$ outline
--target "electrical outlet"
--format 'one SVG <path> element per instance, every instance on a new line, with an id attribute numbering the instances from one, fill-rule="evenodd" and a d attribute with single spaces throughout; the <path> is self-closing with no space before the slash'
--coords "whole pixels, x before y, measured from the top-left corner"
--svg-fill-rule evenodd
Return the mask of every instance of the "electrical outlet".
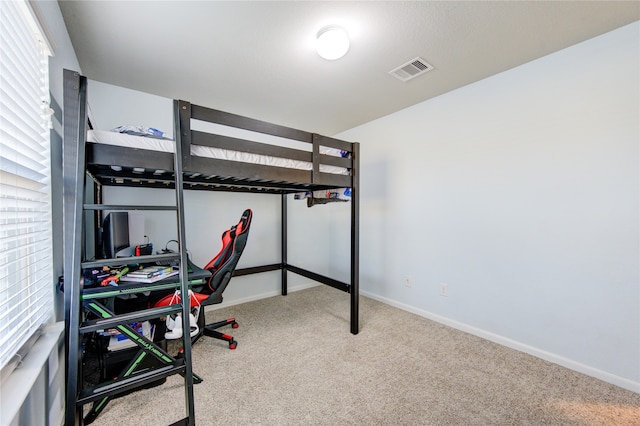
<path id="1" fill-rule="evenodd" d="M 411 276 L 407 275 L 404 278 L 404 283 L 405 287 L 410 288 L 412 287 L 412 281 Z"/>
<path id="2" fill-rule="evenodd" d="M 446 283 L 440 283 L 440 296 L 444 297 L 448 297 L 448 284 Z"/>

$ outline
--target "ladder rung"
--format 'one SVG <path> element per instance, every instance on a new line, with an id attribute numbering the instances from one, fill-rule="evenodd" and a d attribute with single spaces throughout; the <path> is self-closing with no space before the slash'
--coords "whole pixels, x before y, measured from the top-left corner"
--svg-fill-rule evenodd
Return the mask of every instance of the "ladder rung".
<path id="1" fill-rule="evenodd" d="M 84 262 L 80 263 L 82 268 L 90 268 L 108 265 L 118 265 L 133 264 L 150 263 L 160 261 L 168 261 L 180 258 L 180 253 L 167 253 L 165 254 L 149 255 L 128 257 L 105 259 Z"/>
<path id="2" fill-rule="evenodd" d="M 180 303 L 171 305 L 132 312 L 125 314 L 117 315 L 107 318 L 103 318 L 87 321 L 79 329 L 79 333 L 87 333 L 99 330 L 113 328 L 117 326 L 146 320 L 181 312 L 182 308 Z"/>
<path id="3" fill-rule="evenodd" d="M 84 204 L 83 206 L 84 210 L 107 210 L 116 211 L 139 210 L 155 210 L 159 211 L 164 210 L 169 210 L 176 211 L 178 206 L 171 206 L 165 205 L 161 206 L 155 205 L 116 205 L 94 204 Z"/>
<path id="4" fill-rule="evenodd" d="M 83 405 L 90 402 L 98 400 L 104 397 L 116 394 L 140 387 L 148 383 L 176 374 L 183 373 L 185 368 L 183 360 L 176 360 L 176 365 L 169 365 L 153 369 L 124 378 L 105 382 L 93 387 L 83 389 L 79 394 L 77 401 L 77 405 Z"/>

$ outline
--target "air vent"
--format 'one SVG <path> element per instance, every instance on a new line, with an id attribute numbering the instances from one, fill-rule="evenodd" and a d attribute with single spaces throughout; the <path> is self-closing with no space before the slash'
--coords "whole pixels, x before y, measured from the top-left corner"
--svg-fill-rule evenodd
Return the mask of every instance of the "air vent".
<path id="1" fill-rule="evenodd" d="M 393 76 L 404 82 L 408 81 L 416 77 L 434 69 L 434 67 L 421 58 L 418 57 L 396 68 L 389 72 Z"/>

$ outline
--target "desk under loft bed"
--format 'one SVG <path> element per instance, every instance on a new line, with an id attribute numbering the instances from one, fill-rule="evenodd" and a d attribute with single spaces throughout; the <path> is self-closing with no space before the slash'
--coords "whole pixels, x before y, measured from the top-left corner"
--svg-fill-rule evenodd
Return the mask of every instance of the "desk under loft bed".
<path id="1" fill-rule="evenodd" d="M 350 294 L 350 333 L 357 334 L 359 330 L 359 190 L 358 186 L 359 144 L 344 141 L 191 104 L 185 101 L 174 101 L 174 117 L 175 141 L 145 138 L 121 134 L 114 140 L 104 132 L 89 130 L 87 123 L 87 79 L 71 71 L 65 71 L 64 139 L 65 275 L 75 282 L 80 268 L 83 197 L 85 173 L 100 187 L 104 185 L 155 188 L 172 188 L 176 190 L 181 233 L 185 232 L 181 190 L 204 190 L 272 194 L 281 198 L 281 257 L 278 263 L 235 270 L 236 276 L 281 270 L 281 295 L 287 295 L 287 274 L 291 272 Z M 350 282 L 344 282 L 289 264 L 287 258 L 287 200 L 292 194 L 328 191 L 350 187 L 351 244 L 350 259 Z M 65 310 L 68 334 L 67 346 L 79 345 L 76 335 L 80 318 L 77 311 L 81 310 L 82 290 L 78 288 L 68 291 L 65 285 Z M 219 126 L 246 131 L 297 142 L 293 144 L 276 145 L 217 133 Z M 77 356 L 69 349 L 67 372 L 74 373 Z M 182 291 L 186 294 L 188 279 L 182 275 Z M 190 364 L 190 346 L 184 353 Z M 182 250 L 182 261 L 186 264 L 186 251 Z M 303 149 L 296 147 L 301 143 L 307 147 Z M 101 201 L 97 190 L 97 205 Z M 191 400 L 190 414 L 194 411 Z M 67 422 L 74 417 L 68 414 Z M 187 377 L 192 372 L 188 366 Z M 71 401 L 68 393 L 67 404 Z"/>

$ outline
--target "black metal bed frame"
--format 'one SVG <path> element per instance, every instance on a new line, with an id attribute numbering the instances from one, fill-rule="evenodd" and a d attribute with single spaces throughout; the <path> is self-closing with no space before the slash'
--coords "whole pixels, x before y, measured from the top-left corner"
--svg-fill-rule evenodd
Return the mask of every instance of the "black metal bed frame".
<path id="1" fill-rule="evenodd" d="M 85 173 L 91 176 L 98 186 L 109 185 L 155 188 L 179 188 L 193 190 L 226 191 L 281 195 L 281 259 L 279 263 L 235 270 L 234 276 L 240 276 L 277 270 L 281 270 L 281 294 L 287 295 L 287 272 L 291 272 L 343 291 L 350 294 L 350 332 L 357 335 L 359 328 L 359 144 L 344 141 L 265 122 L 180 101 L 174 101 L 174 114 L 176 154 L 86 142 L 86 122 L 87 80 L 77 73 L 65 69 L 64 152 L 65 245 L 65 282 L 74 288 L 65 291 L 65 315 L 67 322 L 67 424 L 82 422 L 77 406 L 78 381 L 76 364 L 80 361 L 75 349 L 79 347 L 80 312 L 83 300 L 80 282 L 82 197 Z M 351 225 L 350 282 L 346 283 L 289 264 L 287 258 L 287 195 L 294 193 L 327 189 L 351 186 Z M 200 157 L 191 154 L 191 147 L 198 145 L 309 162 L 313 165 L 311 171 Z M 198 131 L 190 129 L 192 119 L 308 143 L 312 150 L 301 150 Z M 190 379 L 185 382 L 188 411 L 187 422 L 192 422 L 193 412 L 191 369 L 189 364 L 181 373 Z M 348 176 L 320 172 L 321 164 L 343 167 L 349 170 Z M 348 157 L 337 157 L 321 154 L 320 145 L 349 152 Z M 191 351 L 187 344 L 184 363 L 190 364 Z M 185 275 L 181 280 L 182 290 L 186 293 L 188 279 Z M 177 189 L 179 210 L 183 209 L 181 192 Z M 84 209 L 102 209 L 85 205 Z M 184 233 L 184 223 L 180 223 L 181 232 Z M 96 203 L 101 203 L 99 190 Z M 184 219 L 180 210 L 178 217 Z"/>
<path id="2" fill-rule="evenodd" d="M 359 190 L 358 185 L 359 143 L 352 143 L 191 104 L 185 101 L 174 101 L 174 107 L 179 113 L 179 130 L 176 134 L 176 143 L 181 143 L 184 189 L 195 190 L 279 194 L 282 198 L 281 242 L 282 250 L 280 263 L 236 270 L 235 276 L 278 270 L 282 270 L 282 294 L 287 295 L 287 271 L 291 272 L 344 291 L 351 294 L 351 333 L 358 334 L 359 258 Z M 351 186 L 351 268 L 350 283 L 345 283 L 287 263 L 287 215 L 286 208 L 287 194 Z M 162 152 L 93 143 L 87 143 L 87 170 L 100 185 L 109 185 L 156 188 L 174 188 L 173 154 Z M 311 171 L 200 157 L 190 155 L 192 144 L 309 162 L 314 165 Z M 288 148 L 192 130 L 190 124 L 191 119 L 195 119 L 312 144 L 312 152 Z M 320 163 L 349 169 L 350 175 L 342 175 L 319 172 Z M 320 154 L 320 145 L 343 150 L 349 153 L 348 158 Z M 122 170 L 115 171 L 109 165 L 118 165 Z"/>

